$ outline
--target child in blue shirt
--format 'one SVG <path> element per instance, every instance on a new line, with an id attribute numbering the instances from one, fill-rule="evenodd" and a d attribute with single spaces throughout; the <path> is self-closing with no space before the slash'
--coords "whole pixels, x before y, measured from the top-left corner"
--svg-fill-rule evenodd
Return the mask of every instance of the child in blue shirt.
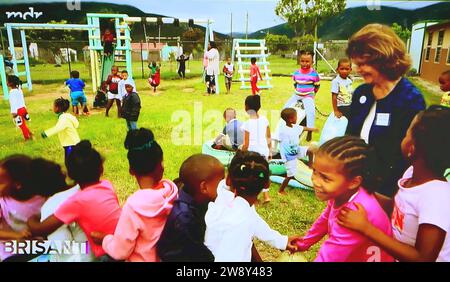
<path id="1" fill-rule="evenodd" d="M 85 84 L 79 77 L 79 72 L 75 70 L 71 72 L 71 78 L 65 81 L 65 85 L 69 86 L 70 92 L 71 90 L 70 95 L 72 102 L 72 109 L 74 114 L 79 115 L 78 104 L 80 103 L 83 108 L 83 114 L 85 115 L 89 115 L 89 111 L 87 105 L 87 100 L 83 90 L 84 90 Z"/>

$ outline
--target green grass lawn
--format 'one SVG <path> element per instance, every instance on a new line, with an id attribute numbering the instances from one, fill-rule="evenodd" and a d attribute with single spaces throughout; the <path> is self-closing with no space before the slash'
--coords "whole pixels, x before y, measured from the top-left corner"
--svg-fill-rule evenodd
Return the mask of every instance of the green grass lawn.
<path id="1" fill-rule="evenodd" d="M 164 151 L 165 177 L 171 179 L 176 178 L 181 164 L 190 155 L 201 152 L 201 144 L 215 136 L 223 127 L 222 113 L 225 108 L 232 107 L 238 110 L 238 118 L 245 120 L 244 99 L 251 92 L 239 89 L 239 83 L 233 83 L 231 95 L 222 94 L 208 97 L 201 95 L 206 91 L 200 78 L 201 62 L 191 62 L 189 78 L 183 81 L 176 79 L 175 66 L 172 66 L 173 72 L 169 73 L 171 66 L 167 63 L 163 64 L 162 73 L 162 80 L 158 96 L 151 96 L 146 79 L 141 79 L 139 63 L 133 65 L 137 86 L 142 102 L 141 114 L 137 126 L 151 128 Z M 32 120 L 29 125 L 37 140 L 30 142 L 24 142 L 20 130 L 14 127 L 9 111 L 9 102 L 0 99 L 0 158 L 13 154 L 20 153 L 43 157 L 63 164 L 64 154 L 56 136 L 48 139 L 42 139 L 39 134 L 56 123 L 57 117 L 52 111 L 52 104 L 55 98 L 62 96 L 68 97 L 68 92 L 62 85 L 67 76 L 67 65 L 57 69 L 51 65 L 36 65 L 33 69 L 34 88 L 32 94 L 25 91 L 27 107 Z M 109 118 L 104 117 L 104 110 L 93 110 L 90 117 L 79 117 L 80 125 L 79 132 L 81 139 L 89 139 L 105 158 L 105 169 L 104 178 L 113 182 L 121 203 L 138 188 L 137 183 L 129 174 L 126 153 L 123 144 L 126 133 L 125 120 L 116 118 L 116 108 L 113 108 Z M 287 196 L 277 195 L 278 184 L 271 184 L 271 192 L 272 202 L 264 206 L 258 206 L 258 211 L 270 226 L 284 234 L 292 235 L 305 233 L 326 205 L 316 200 L 314 193 L 297 189 L 290 189 Z M 267 116 L 273 130 L 279 118 L 280 109 L 291 95 L 293 86 L 290 77 L 274 77 L 272 81 L 274 89 L 262 92 L 262 114 Z M 316 105 L 323 113 L 331 112 L 330 81 L 322 81 L 320 90 L 316 97 Z M 257 247 L 265 261 L 274 261 L 281 252 L 257 241 Z M 87 83 L 86 89 L 90 90 L 89 71 L 82 63 L 73 65 L 73 69 L 80 69 L 81 76 Z M 319 246 L 317 245 L 304 254 L 308 260 L 313 260 Z M 438 96 L 423 89 L 428 104 L 434 102 Z M 316 126 L 321 129 L 326 119 L 317 114 Z M 186 128 L 183 137 L 173 135 L 183 124 Z M 287 63 L 284 73 L 289 73 L 297 67 Z M 88 91 L 88 103 L 92 105 L 93 95 Z M 220 87 L 224 90 L 223 77 L 220 77 Z M 182 122 L 178 119 L 181 115 L 186 119 Z M 313 139 L 318 140 L 319 135 L 315 134 Z"/>

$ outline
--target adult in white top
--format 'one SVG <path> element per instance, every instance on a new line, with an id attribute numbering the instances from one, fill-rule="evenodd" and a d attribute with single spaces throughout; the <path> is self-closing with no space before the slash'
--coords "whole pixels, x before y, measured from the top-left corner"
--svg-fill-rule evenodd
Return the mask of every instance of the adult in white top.
<path id="1" fill-rule="evenodd" d="M 217 75 L 219 74 L 220 56 L 219 52 L 216 46 L 215 42 L 211 41 L 208 46 L 208 50 L 206 55 L 208 59 L 208 64 L 206 68 L 206 74 L 209 75 Z"/>
<path id="2" fill-rule="evenodd" d="M 219 52 L 214 41 L 210 41 L 208 45 L 208 50 L 205 55 L 205 57 L 207 60 L 205 81 L 207 86 L 207 93 L 210 94 L 215 94 L 216 88 L 216 84 L 215 77 L 219 74 L 220 56 Z"/>

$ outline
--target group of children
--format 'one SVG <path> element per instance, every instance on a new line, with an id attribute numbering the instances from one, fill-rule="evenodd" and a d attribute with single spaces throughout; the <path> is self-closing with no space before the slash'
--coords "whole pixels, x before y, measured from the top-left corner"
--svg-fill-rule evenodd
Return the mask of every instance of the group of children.
<path id="1" fill-rule="evenodd" d="M 53 110 L 58 116 L 57 125 L 40 134 L 45 138 L 57 134 L 64 149 L 68 177 L 75 182 L 68 186 L 61 166 L 40 158 L 34 159 L 21 155 L 12 156 L 0 161 L 0 241 L 42 237 L 88 243 L 92 255 L 72 256 L 51 255 L 50 261 L 257 261 L 259 257 L 251 239 L 257 238 L 276 248 L 292 252 L 305 251 L 325 237 L 315 261 L 359 261 L 363 262 L 420 261 L 450 261 L 450 222 L 445 215 L 450 213 L 450 186 L 443 173 L 449 166 L 450 108 L 441 106 L 432 106 L 416 115 L 401 142 L 402 160 L 410 166 L 398 182 L 398 191 L 393 199 L 378 193 L 380 184 L 377 168 L 383 165 L 378 162 L 377 152 L 363 138 L 351 136 L 336 137 L 316 148 L 299 146 L 300 134 L 308 132 L 307 141 L 311 140 L 315 127 L 315 96 L 320 86 L 320 77 L 312 67 L 313 53 L 301 52 L 300 69 L 293 73 L 295 92 L 281 111 L 282 125 L 279 129 L 280 156 L 285 160 L 287 176 L 278 193 L 283 194 L 288 183 L 297 173 L 297 160 L 308 155 L 313 172 L 312 181 L 316 197 L 328 205 L 304 236 L 284 236 L 272 229 L 257 213 L 254 206 L 261 191 L 265 202 L 269 202 L 270 171 L 268 162 L 273 153 L 271 132 L 267 118 L 259 114 L 262 99 L 256 82 L 261 76 L 254 58 L 251 67 L 252 95 L 246 97 L 244 105 L 249 118 L 246 122 L 238 122 L 235 109 L 227 108 L 223 114 L 227 124 L 215 141 L 215 147 L 237 151 L 226 172 L 223 165 L 214 157 L 200 154 L 189 157 L 181 165 L 178 178 L 173 181 L 164 178 L 163 151 L 150 130 L 136 127 L 140 111 L 140 100 L 132 81 L 115 66 L 105 84 L 109 98 L 106 116 L 115 99 L 119 114 L 127 120 L 128 133 L 125 141 L 130 175 L 136 179 L 139 188 L 121 207 L 111 182 L 102 179 L 104 159 L 89 141 L 80 141 L 77 131 L 78 123 L 76 117 L 68 113 L 70 102 L 62 97 L 55 100 Z M 340 59 L 337 68 L 338 74 L 331 84 L 331 101 L 335 118 L 350 117 L 353 87 L 349 75 L 353 68 L 349 59 Z M 29 119 L 18 77 L 9 76 L 11 114 L 27 140 L 33 138 L 25 122 Z M 80 101 L 85 106 L 84 85 L 76 71 L 66 83 L 70 89 L 74 114 Z M 373 73 L 382 67 L 366 63 L 364 76 L 369 87 L 373 84 Z M 298 125 L 295 104 L 303 102 L 306 114 L 306 126 Z M 0 260 L 27 260 L 31 257 L 9 255 L 0 242 Z M 446 71 L 439 79 L 443 91 L 450 92 L 450 75 Z M 234 69 L 229 59 L 223 70 L 230 86 Z M 159 68 L 155 63 L 150 66 L 153 75 L 159 74 Z M 448 93 L 444 93 L 442 104 L 448 106 Z"/>
<path id="2" fill-rule="evenodd" d="M 178 178 L 172 182 L 164 178 L 163 151 L 150 130 L 143 128 L 129 131 L 125 141 L 130 174 L 136 179 L 139 189 L 131 195 L 121 208 L 112 184 L 102 179 L 104 159 L 89 141 L 82 141 L 75 145 L 65 161 L 68 175 L 75 183 L 69 187 L 60 166 L 40 158 L 34 159 L 21 155 L 10 156 L 0 162 L 0 206 L 1 214 L 0 237 L 2 241 L 19 240 L 36 237 L 58 238 L 62 240 L 87 241 L 92 255 L 50 256 L 51 261 L 81 260 L 122 261 L 253 261 L 256 257 L 252 239 L 257 238 L 278 249 L 294 252 L 307 250 L 325 237 L 315 261 L 362 261 L 366 262 L 419 261 L 449 261 L 449 241 L 450 221 L 443 214 L 449 213 L 450 184 L 443 177 L 444 170 L 449 166 L 449 146 L 438 146 L 443 142 L 449 142 L 450 109 L 439 106 L 433 106 L 415 116 L 402 143 L 402 151 L 406 160 L 411 166 L 399 182 L 399 191 L 393 200 L 375 193 L 378 183 L 374 171 L 377 165 L 373 149 L 360 138 L 351 136 L 337 137 L 326 142 L 314 152 L 313 179 L 316 198 L 329 204 L 304 237 L 285 236 L 274 230 L 259 216 L 254 207 L 259 193 L 270 186 L 270 174 L 266 151 L 256 152 L 244 142 L 243 150 L 239 150 L 229 165 L 227 175 L 222 164 L 212 156 L 198 154 L 188 158 L 181 165 Z M 0 252 L 2 261 L 30 259 L 30 256 L 12 256 L 6 252 L 2 243 Z M 264 127 L 264 119 L 256 114 L 253 118 L 255 125 L 248 124 L 243 128 Z M 246 108 L 255 110 L 259 96 L 249 96 Z"/>
<path id="3" fill-rule="evenodd" d="M 131 175 L 135 177 L 140 189 L 131 195 L 121 208 L 114 189 L 109 181 L 100 179 L 103 173 L 103 158 L 92 146 L 89 141 L 82 141 L 75 146 L 65 162 L 68 175 L 76 184 L 69 192 L 61 166 L 43 159 L 33 159 L 20 155 L 8 157 L 0 162 L 0 206 L 2 217 L 0 237 L 3 241 L 38 237 L 58 236 L 59 240 L 87 240 L 91 256 L 84 256 L 83 260 L 118 261 L 217 261 L 250 261 L 252 252 L 252 237 L 257 237 L 280 249 L 292 248 L 287 237 L 271 229 L 259 216 L 254 209 L 253 204 L 262 186 L 269 186 L 269 172 L 267 160 L 255 152 L 242 152 L 233 159 L 232 168 L 226 179 L 224 166 L 214 157 L 203 155 L 194 155 L 187 159 L 181 167 L 178 179 L 173 182 L 164 178 L 163 152 L 150 130 L 142 128 L 128 132 L 125 142 Z M 29 260 L 29 256 L 11 256 L 1 244 L 2 261 Z M 50 255 L 50 261 L 74 260 L 73 256 Z M 84 236 L 75 237 L 71 230 L 83 230 Z M 240 217 L 239 229 L 232 218 Z M 236 203 L 230 211 L 230 200 Z M 245 228 L 246 232 L 242 237 L 240 228 Z M 68 237 L 60 237 L 65 232 Z"/>

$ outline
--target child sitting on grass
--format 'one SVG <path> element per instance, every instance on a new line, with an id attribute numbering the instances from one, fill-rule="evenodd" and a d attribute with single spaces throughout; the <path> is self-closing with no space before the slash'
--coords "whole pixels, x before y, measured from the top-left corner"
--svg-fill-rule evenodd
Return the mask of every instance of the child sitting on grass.
<path id="1" fill-rule="evenodd" d="M 266 222 L 260 217 L 253 206 L 257 199 L 258 195 L 263 188 L 267 188 L 270 184 L 269 175 L 269 165 L 265 158 L 258 153 L 238 151 L 230 163 L 228 175 L 226 179 L 226 184 L 230 187 L 231 191 L 218 187 L 216 200 L 209 204 L 205 217 L 206 226 L 205 239 L 205 244 L 211 251 L 215 258 L 215 262 L 250 262 L 252 257 L 252 240 L 255 237 L 267 243 L 276 248 L 283 250 L 287 249 L 292 250 L 296 247 L 288 244 L 291 240 L 270 228 Z"/>
<path id="2" fill-rule="evenodd" d="M 111 183 L 107 180 L 100 180 L 103 173 L 103 159 L 99 153 L 93 148 L 90 142 L 86 140 L 83 140 L 76 145 L 66 161 L 68 176 L 80 186 L 80 190 L 71 196 L 60 205 L 53 214 L 41 222 L 36 218 L 31 218 L 28 222 L 28 226 L 31 232 L 35 236 L 47 236 L 65 224 L 68 225 L 75 222 L 81 227 L 85 234 L 96 258 L 104 256 L 105 252 L 101 245 L 96 244 L 91 235 L 91 231 L 99 231 L 108 234 L 113 234 L 120 216 L 121 210 L 117 196 Z"/>
<path id="3" fill-rule="evenodd" d="M 236 113 L 235 109 L 231 108 L 227 108 L 224 112 L 223 117 L 227 123 L 224 128 L 222 133 L 217 136 L 214 142 L 214 149 L 221 149 L 222 147 L 227 150 L 235 151 L 242 147 L 244 137 L 244 133 L 242 129 L 242 122 L 236 119 Z"/>
<path id="4" fill-rule="evenodd" d="M 281 118 L 285 121 L 285 125 L 281 125 L 279 133 L 280 143 L 280 156 L 286 161 L 285 164 L 287 176 L 282 183 L 279 190 L 279 194 L 286 194 L 285 189 L 289 182 L 297 173 L 297 159 L 306 157 L 307 154 L 311 163 L 312 161 L 312 154 L 315 149 L 316 148 L 304 146 L 299 146 L 300 137 L 303 131 L 307 131 L 318 132 L 318 129 L 305 127 L 296 124 L 297 122 L 297 113 L 295 109 L 291 108 L 284 108 L 281 113 Z"/>
<path id="5" fill-rule="evenodd" d="M 101 244 L 105 252 L 115 260 L 125 260 L 131 262 L 157 262 L 159 259 L 156 250 L 156 244 L 160 236 L 174 203 L 178 196 L 178 189 L 172 181 L 163 178 L 164 171 L 163 160 L 163 152 L 161 148 L 154 138 L 153 134 L 149 129 L 141 128 L 142 129 L 129 131 L 125 141 L 125 148 L 129 150 L 127 155 L 130 167 L 129 171 L 136 179 L 140 189 L 132 194 L 127 200 L 122 209 L 122 213 L 116 228 L 114 234 L 107 235 L 101 232 L 92 232 L 91 235 L 99 245 Z"/>
<path id="6" fill-rule="evenodd" d="M 23 155 L 15 155 L 7 158 L 0 163 L 0 169 L 0 261 L 27 261 L 38 255 L 28 255 L 12 254 L 5 249 L 5 241 L 20 240 L 31 238 L 31 234 L 27 226 L 27 220 L 36 214 L 40 213 L 41 208 L 47 197 L 66 188 L 65 176 L 61 170 L 60 166 L 52 162 L 41 159 L 32 159 Z"/>
<path id="7" fill-rule="evenodd" d="M 381 247 L 399 261 L 414 262 L 450 262 L 450 221 L 448 216 L 450 212 L 450 184 L 443 176 L 444 172 L 450 165 L 450 134 L 450 109 L 442 106 L 431 106 L 430 108 L 417 114 L 407 131 L 401 145 L 403 155 L 410 165 L 398 183 L 399 190 L 393 199 L 378 195 L 386 210 L 390 214 L 394 237 L 387 236 L 380 228 L 370 220 L 370 213 L 365 206 L 357 204 L 356 211 L 343 208 L 337 220 L 343 227 L 352 229 Z"/>
<path id="8" fill-rule="evenodd" d="M 159 258 L 165 262 L 203 262 L 214 261 L 214 257 L 211 252 L 204 244 L 204 239 L 206 227 L 205 216 L 209 202 L 214 201 L 217 195 L 217 187 L 219 183 L 225 176 L 225 170 L 223 165 L 215 158 L 211 156 L 202 154 L 196 154 L 186 159 L 180 167 L 179 178 L 175 180 L 179 188 L 179 195 L 168 218 L 165 226 L 157 245 Z"/>
<path id="9" fill-rule="evenodd" d="M 346 207 L 354 209 L 356 203 L 363 205 L 367 209 L 369 221 L 387 236 L 392 236 L 392 231 L 388 217 L 378 202 L 374 194 L 377 186 L 376 176 L 374 172 L 377 164 L 373 150 L 362 139 L 351 136 L 345 136 L 332 139 L 324 143 L 315 154 L 314 158 L 312 180 L 316 197 L 322 201 L 327 201 L 327 206 L 320 216 L 314 223 L 305 236 L 295 240 L 299 251 L 306 251 L 313 245 L 317 243 L 327 236 L 323 242 L 315 260 L 317 262 L 392 262 L 393 258 L 383 250 L 381 245 L 373 243 L 369 237 L 359 233 L 340 226 L 338 216 L 341 210 Z"/>
<path id="10" fill-rule="evenodd" d="M 64 148 L 65 156 L 65 160 L 72 151 L 74 146 L 80 142 L 80 139 L 77 130 L 79 123 L 75 116 L 65 112 L 69 109 L 69 101 L 61 97 L 54 101 L 53 110 L 58 116 L 58 120 L 57 124 L 53 127 L 45 131 L 41 134 L 43 138 L 50 137 L 57 134 L 62 147 Z"/>
<path id="11" fill-rule="evenodd" d="M 70 73 L 71 78 L 65 81 L 65 85 L 69 86 L 70 91 L 70 95 L 72 102 L 72 110 L 75 115 L 79 115 L 78 103 L 79 104 L 80 102 L 82 109 L 83 107 L 83 114 L 85 115 L 89 115 L 89 111 L 87 105 L 87 100 L 84 91 L 85 84 L 79 77 L 79 72 L 75 70 Z"/>

